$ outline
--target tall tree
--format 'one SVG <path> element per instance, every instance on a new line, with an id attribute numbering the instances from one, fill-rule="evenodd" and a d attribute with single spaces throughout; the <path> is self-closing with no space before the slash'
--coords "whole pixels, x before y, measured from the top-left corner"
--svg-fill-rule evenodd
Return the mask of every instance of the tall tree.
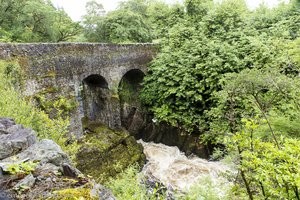
<path id="1" fill-rule="evenodd" d="M 160 1 L 134 0 L 121 2 L 117 9 L 104 15 L 104 13 L 102 5 L 95 2 L 91 2 L 86 6 L 90 7 L 86 16 L 85 14 L 83 23 L 85 28 L 84 34 L 88 41 L 95 42 L 112 42 L 116 43 L 125 42 L 150 42 L 155 39 L 159 39 L 163 37 L 167 34 L 167 30 L 173 26 L 184 14 L 183 6 L 177 4 L 170 6 Z"/>
<path id="2" fill-rule="evenodd" d="M 64 11 L 55 8 L 50 1 L 42 0 L 22 0 L 24 1 L 13 0 L 9 1 L 1 0 L 0 2 L 1 18 L 0 22 L 1 30 L 0 36 L 2 40 L 12 41 L 19 42 L 53 42 L 66 41 L 77 35 L 80 29 L 79 24 L 72 21 L 68 15 Z"/>
<path id="3" fill-rule="evenodd" d="M 102 4 L 100 4 L 94 0 L 87 2 L 86 5 L 87 14 L 83 16 L 83 20 L 84 32 L 83 30 L 84 35 L 89 42 L 103 42 L 105 39 L 105 29 L 103 28 L 103 24 L 105 13 L 106 13 Z"/>

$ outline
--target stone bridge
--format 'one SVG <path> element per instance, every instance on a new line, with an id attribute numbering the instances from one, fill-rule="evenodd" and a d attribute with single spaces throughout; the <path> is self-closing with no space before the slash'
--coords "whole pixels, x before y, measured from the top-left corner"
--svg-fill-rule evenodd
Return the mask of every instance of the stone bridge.
<path id="1" fill-rule="evenodd" d="M 122 126 L 130 126 L 129 118 L 133 116 L 139 107 L 137 96 L 143 76 L 147 71 L 147 67 L 149 63 L 158 52 L 158 46 L 151 44 L 106 44 L 84 43 L 61 43 L 57 44 L 0 44 L 0 60 L 10 60 L 17 61 L 21 67 L 23 72 L 24 86 L 22 91 L 26 96 L 33 97 L 48 105 L 55 101 L 67 101 L 72 109 L 70 112 L 71 118 L 71 131 L 78 136 L 82 133 L 82 119 L 85 117 L 91 120 L 103 123 L 116 130 Z"/>

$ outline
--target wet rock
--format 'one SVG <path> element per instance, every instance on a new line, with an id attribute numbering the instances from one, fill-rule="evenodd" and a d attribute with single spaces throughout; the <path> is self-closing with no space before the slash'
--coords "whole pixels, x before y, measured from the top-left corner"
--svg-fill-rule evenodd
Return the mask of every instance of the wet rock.
<path id="1" fill-rule="evenodd" d="M 113 195 L 110 190 L 106 189 L 106 188 L 99 184 L 94 184 L 94 186 L 92 190 L 91 191 L 91 195 L 98 198 L 100 200 L 116 200 L 116 199 Z"/>
<path id="2" fill-rule="evenodd" d="M 63 170 L 63 175 L 66 176 L 72 177 L 74 178 L 78 177 L 81 173 L 80 171 L 70 165 L 66 163 L 65 162 L 62 166 Z"/>
<path id="3" fill-rule="evenodd" d="M 36 180 L 32 174 L 29 174 L 14 186 L 14 190 L 18 191 L 19 190 L 24 189 L 28 188 L 27 189 L 31 188 L 34 185 L 35 181 Z"/>
<path id="4" fill-rule="evenodd" d="M 0 135 L 0 159 L 3 159 L 8 157 L 21 151 L 26 149 L 30 146 L 36 142 L 36 138 L 35 133 L 33 130 L 29 129 L 19 129 L 15 132 L 8 132 L 8 134 L 2 135 Z"/>
<path id="5" fill-rule="evenodd" d="M 6 129 L 7 132 L 10 133 L 14 133 L 19 131 L 25 128 L 24 127 L 24 126 L 20 124 L 15 124 L 17 125 L 14 125 Z"/>
<path id="6" fill-rule="evenodd" d="M 53 175 L 57 175 L 61 173 L 61 171 L 60 167 L 50 163 L 46 163 L 46 164 L 39 166 L 38 165 L 34 173 L 35 174 L 37 174 L 38 179 L 43 180 L 48 179 L 49 176 Z"/>
<path id="7" fill-rule="evenodd" d="M 14 197 L 16 196 L 14 195 L 13 194 L 3 190 L 3 189 L 0 188 L 0 200 L 11 200 L 16 199 Z"/>
<path id="8" fill-rule="evenodd" d="M 0 130 L 3 129 L 7 129 L 16 124 L 14 120 L 10 118 L 6 118 L 0 117 Z"/>
<path id="9" fill-rule="evenodd" d="M 136 135 L 141 132 L 144 127 L 144 123 L 145 123 L 144 119 L 143 114 L 141 111 L 137 110 L 132 117 L 131 121 L 130 122 L 126 128 L 130 134 L 134 136 L 135 135 Z"/>
<path id="10" fill-rule="evenodd" d="M 0 126 L 0 135 L 8 134 L 9 133 L 5 130 L 3 128 L 2 130 Z"/>
<path id="11" fill-rule="evenodd" d="M 61 149 L 56 143 L 51 140 L 44 139 L 34 144 L 24 151 L 18 154 L 17 156 L 19 160 L 23 160 L 27 159 L 31 161 L 39 161 L 40 165 L 46 164 L 47 163 L 51 163 L 57 166 L 61 166 L 64 163 L 68 163 L 70 162 L 67 155 Z M 11 162 L 16 158 L 14 157 L 10 157 L 3 160 L 5 162 Z"/>
<path id="12" fill-rule="evenodd" d="M 173 127 L 165 123 L 158 123 L 148 122 L 144 129 L 139 134 L 135 136 L 137 139 L 141 139 L 144 141 L 148 142 L 152 141 L 156 143 L 161 143 L 170 146 L 176 146 L 187 155 L 189 155 L 193 154 L 198 156 L 202 158 L 208 158 L 209 154 L 208 147 L 203 144 L 199 141 L 199 134 L 188 134 L 183 132 L 179 129 L 175 127 Z"/>

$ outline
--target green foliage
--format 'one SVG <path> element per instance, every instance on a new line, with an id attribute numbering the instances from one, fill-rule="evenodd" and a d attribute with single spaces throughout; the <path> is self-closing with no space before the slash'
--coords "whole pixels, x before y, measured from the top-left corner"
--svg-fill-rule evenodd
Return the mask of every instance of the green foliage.
<path id="1" fill-rule="evenodd" d="M 229 186 L 221 183 L 215 184 L 217 183 L 213 182 L 209 176 L 200 179 L 196 184 L 192 185 L 190 189 L 184 193 L 176 193 L 175 195 L 175 199 L 182 200 L 223 200 L 232 199 L 232 195 L 230 195 L 231 198 L 228 197 L 227 194 Z"/>
<path id="2" fill-rule="evenodd" d="M 203 111 L 209 107 L 211 103 L 210 94 L 219 88 L 219 83 L 220 75 L 229 72 L 237 71 L 245 65 L 239 57 L 243 50 L 241 45 L 235 43 L 231 40 L 224 40 L 224 35 L 233 34 L 230 30 L 226 30 L 221 26 L 211 27 L 213 22 L 217 17 L 221 19 L 226 18 L 227 13 L 231 13 L 236 8 L 227 6 L 226 12 L 218 13 L 213 10 L 198 24 L 188 20 L 177 24 L 169 31 L 169 37 L 165 42 L 161 53 L 154 61 L 150 69 L 150 75 L 146 76 L 142 98 L 145 104 L 149 106 L 159 120 L 168 122 L 175 126 L 183 127 L 190 132 L 196 127 L 205 128 L 203 122 Z M 227 18 L 242 21 L 235 15 Z M 231 37 L 236 38 L 241 37 L 238 35 L 232 35 Z M 233 29 L 229 25 L 228 28 Z M 246 42 L 249 39 L 245 38 Z"/>
<path id="3" fill-rule="evenodd" d="M 149 42 L 151 41 L 150 34 L 150 29 L 144 22 L 144 20 L 141 15 L 129 10 L 125 10 L 120 9 L 120 10 L 113 11 L 109 13 L 106 17 L 104 21 L 104 29 L 109 30 L 109 33 L 107 30 L 105 40 L 108 41 L 115 43 L 128 42 Z"/>
<path id="4" fill-rule="evenodd" d="M 130 167 L 129 167 L 115 179 L 111 179 L 107 185 L 108 188 L 110 188 L 117 199 L 135 200 L 146 199 L 150 199 L 148 195 L 147 196 L 147 191 L 145 187 L 140 184 L 140 180 L 138 179 L 141 178 L 137 176 L 138 172 L 138 167 L 136 166 L 132 166 Z"/>
<path id="5" fill-rule="evenodd" d="M 292 78 L 275 71 L 252 69 L 253 70 L 246 69 L 239 73 L 228 74 L 223 80 L 222 78 L 223 85 L 222 90 L 214 95 L 215 99 L 218 103 L 218 106 L 213 107 L 207 114 L 210 118 L 210 129 L 207 137 L 214 137 L 220 134 L 222 139 L 224 134 L 229 132 L 233 133 L 240 130 L 241 123 L 241 119 L 245 117 L 247 118 L 256 116 L 265 119 L 269 123 L 262 127 L 265 131 L 265 135 L 273 135 L 273 139 L 277 134 L 287 134 L 291 136 L 300 136 L 300 134 L 297 128 L 299 112 L 299 83 L 298 79 Z M 269 124 L 272 128 L 272 130 L 269 129 Z"/>
<path id="6" fill-rule="evenodd" d="M 96 197 L 91 195 L 91 189 L 89 188 L 66 188 L 68 189 L 64 189 L 58 190 L 53 192 L 53 197 L 47 198 L 47 200 L 82 200 L 80 199 L 87 200 L 94 200 L 99 199 Z"/>
<path id="7" fill-rule="evenodd" d="M 114 11 L 108 12 L 106 15 L 102 5 L 93 1 L 88 2 L 86 6 L 88 11 L 83 20 L 84 28 L 84 34 L 88 41 L 93 42 L 110 42 L 115 43 L 146 42 L 150 42 L 155 39 L 160 39 L 167 34 L 168 29 L 176 23 L 176 20 L 183 16 L 184 11 L 182 7 L 178 4 L 170 6 L 160 1 L 130 0 L 125 2 L 121 2 L 118 8 Z"/>
<path id="8" fill-rule="evenodd" d="M 104 25 L 103 18 L 104 14 L 105 16 L 105 11 L 102 4 L 100 4 L 95 1 L 90 1 L 86 3 L 86 6 L 87 14 L 83 16 L 83 20 L 84 28 L 83 32 L 85 39 L 86 37 L 89 42 L 95 42 L 103 40 L 106 34 L 106 31 L 102 29 Z"/>
<path id="9" fill-rule="evenodd" d="M 243 119 L 244 125 L 242 130 L 226 138 L 227 142 L 227 146 L 230 150 L 238 152 L 238 161 L 237 165 L 241 175 L 241 183 L 240 187 L 246 187 L 250 199 L 299 199 L 299 193 L 300 181 L 299 177 L 300 171 L 299 159 L 300 149 L 299 147 L 300 143 L 299 139 L 292 139 L 281 137 L 279 141 L 280 148 L 273 142 L 264 141 L 260 136 L 259 132 L 256 131 L 262 122 L 258 119 L 254 120 L 250 119 Z"/>
<path id="10" fill-rule="evenodd" d="M 150 33 L 146 23 L 144 23 L 144 18 L 138 13 L 131 9 L 135 9 L 135 6 L 131 5 L 134 1 L 124 2 L 120 8 L 114 11 L 110 12 L 106 15 L 102 5 L 94 1 L 91 1 L 87 3 L 86 7 L 88 11 L 87 15 L 84 16 L 84 21 L 83 21 L 85 29 L 84 32 L 87 39 L 92 42 L 111 42 L 115 43 L 128 42 L 148 42 Z M 137 7 L 143 4 L 136 4 Z"/>
<path id="11" fill-rule="evenodd" d="M 64 118 L 68 118 L 68 117 L 73 110 L 78 106 L 78 104 L 74 99 L 74 97 L 68 96 L 70 97 L 66 97 L 61 95 L 55 96 L 51 98 L 48 98 L 49 92 L 50 94 L 56 92 L 56 88 L 48 88 L 42 91 L 41 91 L 33 96 L 33 98 L 37 103 L 37 107 L 48 114 L 50 114 L 54 116 Z"/>
<path id="12" fill-rule="evenodd" d="M 206 137 L 219 136 L 219 143 L 226 144 L 226 151 L 233 157 L 239 171 L 239 175 L 233 192 L 238 196 L 247 194 L 250 199 L 299 199 L 299 165 L 298 167 L 300 149 L 298 148 L 300 144 L 299 137 L 300 135 L 298 122 L 300 114 L 299 105 L 299 81 L 297 77 L 283 74 L 273 69 L 246 69 L 238 73 L 228 74 L 222 81 L 222 90 L 218 92 L 214 95 L 218 103 L 216 107 L 212 108 L 207 114 L 211 117 L 210 129 Z"/>
<path id="13" fill-rule="evenodd" d="M 275 20 L 268 20 L 263 24 L 264 26 L 253 23 L 256 18 L 260 16 L 258 11 L 250 12 L 242 1 L 229 1 L 214 4 L 210 1 L 202 1 L 198 5 L 198 1 L 187 1 L 185 5 L 188 12 L 168 31 L 168 36 L 163 40 L 161 52 L 153 62 L 149 73 L 144 80 L 144 88 L 141 96 L 144 104 L 148 106 L 158 120 L 167 122 L 174 126 L 182 128 L 189 132 L 194 131 L 207 132 L 209 120 L 208 111 L 217 104 L 212 94 L 222 88 L 222 76 L 228 73 L 237 72 L 247 68 L 272 69 L 295 76 L 298 72 L 298 66 L 287 55 L 287 46 L 294 38 L 291 33 L 286 34 L 286 30 L 299 29 L 297 12 L 294 4 L 285 5 L 273 10 L 274 14 L 265 16 Z"/>
<path id="14" fill-rule="evenodd" d="M 65 11 L 61 10 L 55 8 L 50 1 L 40 0 L 21 0 L 23 1 L 13 0 L 8 1 L 6 0 L 0 0 L 0 13 L 1 17 L 0 24 L 1 27 L 0 32 L 0 40 L 6 42 L 58 42 L 71 40 L 75 36 L 80 32 L 81 28 L 79 24 L 72 21 Z"/>
<path id="15" fill-rule="evenodd" d="M 209 1 L 188 0 L 184 3 L 186 12 L 169 30 L 162 41 L 162 48 L 161 52 L 151 65 L 149 73 L 144 80 L 144 86 L 141 96 L 143 103 L 149 107 L 159 121 L 165 121 L 188 132 L 195 131 L 201 133 L 202 141 L 217 144 L 223 144 L 224 152 L 218 151 L 215 155 L 219 157 L 225 152 L 232 157 L 239 171 L 238 179 L 233 189 L 237 198 L 264 199 L 299 199 L 299 165 L 299 119 L 300 113 L 299 100 L 299 32 L 300 28 L 299 1 L 294 1 L 288 4 L 281 4 L 278 8 L 270 9 L 263 6 L 254 11 L 247 10 L 244 2 L 231 0 L 216 3 Z"/>
<path id="16" fill-rule="evenodd" d="M 289 48 L 289 55 L 291 56 L 294 61 L 294 62 L 298 63 L 298 66 L 300 66 L 300 38 L 298 38 L 298 39 L 290 43 Z"/>
<path id="17" fill-rule="evenodd" d="M 18 174 L 20 175 L 21 174 L 27 175 L 34 171 L 38 163 L 35 163 L 31 161 L 27 162 L 17 163 L 13 163 L 8 165 L 6 170 L 4 170 L 8 173 L 13 175 Z"/>
<path id="18" fill-rule="evenodd" d="M 185 6 L 188 17 L 189 16 L 193 18 L 195 18 L 195 20 L 200 20 L 208 13 L 209 9 L 213 2 L 210 0 L 190 0 L 188 1 L 184 1 Z"/>
<path id="19" fill-rule="evenodd" d="M 19 83 L 16 78 L 13 74 L 22 74 L 21 70 L 16 62 L 10 62 L 0 61 L 0 92 L 2 96 L 0 99 L 0 116 L 5 117 L 9 117 L 15 119 L 17 123 L 22 124 L 26 127 L 29 127 L 36 131 L 39 138 L 45 138 L 53 140 L 63 148 L 64 150 L 73 154 L 76 150 L 77 146 L 76 143 L 65 147 L 65 143 L 67 139 L 65 136 L 68 134 L 69 118 L 58 114 L 55 119 L 50 119 L 49 115 L 33 106 L 32 104 L 24 99 L 14 87 L 20 88 L 15 84 Z M 58 102 L 58 107 L 60 107 L 60 102 Z"/>

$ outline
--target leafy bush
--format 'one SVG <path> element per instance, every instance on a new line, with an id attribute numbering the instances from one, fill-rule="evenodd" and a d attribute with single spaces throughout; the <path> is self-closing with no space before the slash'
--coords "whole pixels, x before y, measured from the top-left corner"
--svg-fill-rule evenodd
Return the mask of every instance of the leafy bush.
<path id="1" fill-rule="evenodd" d="M 176 199 L 181 200 L 224 200 L 231 199 L 233 198 L 229 198 L 227 192 L 229 192 L 230 186 L 230 185 L 220 182 L 215 182 L 211 179 L 212 178 L 208 176 L 202 178 L 187 191 L 184 193 L 179 193 L 175 194 Z"/>
<path id="2" fill-rule="evenodd" d="M 218 144 L 223 144 L 224 152 L 229 154 L 240 172 L 234 187 L 236 195 L 242 199 L 246 198 L 255 199 L 299 199 L 299 165 L 299 124 L 300 109 L 299 102 L 300 84 L 298 76 L 300 71 L 299 58 L 300 14 L 299 16 L 300 1 L 293 1 L 286 5 L 282 4 L 277 8 L 271 10 L 263 6 L 251 13 L 241 1 L 230 0 L 217 3 L 206 1 L 191 0 L 185 3 L 187 13 L 170 28 L 162 44 L 161 52 L 151 65 L 149 73 L 144 80 L 144 86 L 141 97 L 144 103 L 159 121 L 165 121 L 172 125 L 183 129 L 187 132 L 196 132 L 201 134 L 202 142 L 208 142 Z M 222 151 L 217 154 L 222 156 Z"/>
<path id="3" fill-rule="evenodd" d="M 244 120 L 245 124 L 243 130 L 227 137 L 227 147 L 232 151 L 238 152 L 238 163 L 236 163 L 240 172 L 240 178 L 236 185 L 235 192 L 242 192 L 238 188 L 245 189 L 250 199 L 299 199 L 300 175 L 300 166 L 299 162 L 300 148 L 300 140 L 282 137 L 278 140 L 278 144 L 271 141 L 264 141 L 258 134 L 256 130 L 259 126 L 258 122 L 251 120 Z"/>
<path id="4" fill-rule="evenodd" d="M 107 185 L 107 187 L 111 189 L 113 193 L 117 198 L 117 199 L 124 200 L 133 200 L 150 199 L 150 198 L 147 193 L 146 187 L 140 184 L 140 176 L 138 176 L 138 167 L 136 166 L 130 166 L 122 173 L 116 178 L 118 179 L 111 179 Z"/>
<path id="5" fill-rule="evenodd" d="M 246 69 L 239 73 L 229 74 L 223 79 L 223 89 L 214 95 L 219 105 L 210 110 L 209 115 L 211 116 L 210 133 L 219 136 L 219 141 L 223 141 L 229 154 L 234 157 L 235 163 L 240 173 L 232 191 L 238 196 L 247 194 L 250 199 L 299 199 L 299 190 L 300 184 L 298 175 L 300 169 L 298 165 L 299 162 L 300 146 L 298 122 L 300 114 L 299 105 L 299 81 L 297 77 L 290 77 L 279 72 L 274 69 L 270 70 L 264 69 Z"/>
<path id="6" fill-rule="evenodd" d="M 276 132 L 283 133 L 287 133 L 291 135 L 300 135 L 299 131 L 297 131 L 297 126 L 298 116 L 300 115 L 299 104 L 299 81 L 280 73 L 274 69 L 270 70 L 247 69 L 238 73 L 228 74 L 222 81 L 223 83 L 222 90 L 214 93 L 214 97 L 217 103 L 217 106 L 211 108 L 207 114 L 210 118 L 210 129 L 206 134 L 211 135 L 205 137 L 215 137 L 219 134 L 223 135 L 229 132 L 233 133 L 240 130 L 241 122 L 241 118 L 251 118 L 255 116 L 266 119 L 268 123 L 264 126 L 264 130 L 276 140 L 275 136 Z M 269 130 L 269 125 L 273 127 Z M 294 128 L 290 125 L 295 124 Z"/>
<path id="7" fill-rule="evenodd" d="M 22 77 L 22 73 L 18 66 L 17 62 L 12 62 L 0 61 L 0 91 L 1 95 L 0 102 L 0 116 L 5 117 L 9 117 L 15 119 L 17 123 L 22 124 L 26 127 L 29 127 L 36 131 L 39 138 L 45 138 L 53 140 L 63 148 L 66 152 L 76 151 L 76 144 L 66 147 L 65 143 L 68 138 L 64 137 L 68 133 L 69 119 L 58 116 L 54 119 L 50 119 L 48 115 L 44 112 L 36 108 L 29 102 L 24 99 L 20 94 L 16 88 L 21 88 L 17 86 L 22 82 L 18 77 Z"/>

